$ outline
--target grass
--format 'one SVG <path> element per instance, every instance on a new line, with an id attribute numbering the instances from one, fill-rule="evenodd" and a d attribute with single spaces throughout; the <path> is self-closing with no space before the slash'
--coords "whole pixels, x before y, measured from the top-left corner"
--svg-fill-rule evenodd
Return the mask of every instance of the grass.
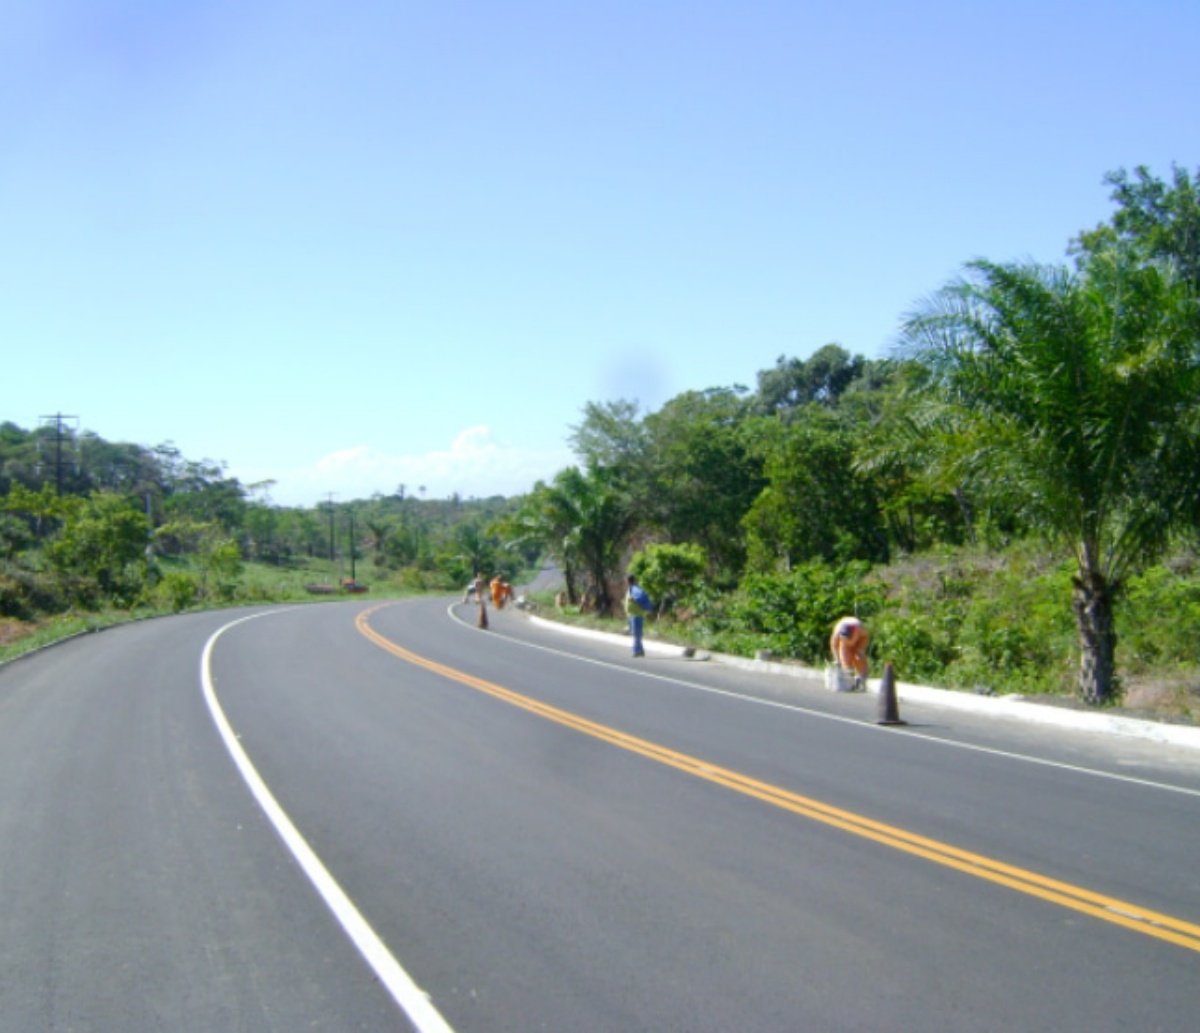
<path id="1" fill-rule="evenodd" d="M 34 622 L 23 622 L 0 617 L 0 663 L 13 659 L 21 655 L 79 635 L 139 619 L 143 616 L 151 615 L 122 610 L 48 617 Z"/>
<path id="2" fill-rule="evenodd" d="M 159 559 L 163 577 L 158 590 L 132 609 L 108 609 L 92 612 L 69 612 L 26 621 L 0 617 L 0 663 L 79 635 L 139 620 L 196 609 L 218 609 L 268 603 L 311 603 L 351 597 L 339 592 L 328 595 L 309 592 L 305 585 L 318 584 L 336 587 L 341 577 L 330 573 L 330 563 L 320 562 L 283 567 L 247 562 L 235 582 L 201 584 L 199 572 L 185 560 Z M 436 589 L 431 586 L 416 584 L 411 576 L 395 577 L 366 577 L 367 570 L 357 571 L 359 584 L 367 583 L 369 598 L 401 598 Z M 204 594 L 188 601 L 195 604 L 181 606 L 162 588 L 181 575 L 196 581 Z"/>

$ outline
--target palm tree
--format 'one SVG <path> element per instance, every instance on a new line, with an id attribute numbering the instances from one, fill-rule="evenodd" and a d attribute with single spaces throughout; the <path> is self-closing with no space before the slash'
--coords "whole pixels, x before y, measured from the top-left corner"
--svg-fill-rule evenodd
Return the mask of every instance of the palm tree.
<path id="1" fill-rule="evenodd" d="M 392 525 L 380 517 L 368 518 L 364 521 L 367 533 L 366 544 L 372 551 L 376 566 L 382 568 L 386 562 L 386 548 Z"/>
<path id="2" fill-rule="evenodd" d="M 568 600 L 573 604 L 578 602 L 578 569 L 579 561 L 574 545 L 577 518 L 564 493 L 554 486 L 538 481 L 517 511 L 501 519 L 497 526 L 505 538 L 505 547 L 521 550 L 531 547 L 542 550 L 554 560 L 562 571 Z"/>
<path id="3" fill-rule="evenodd" d="M 619 574 L 619 564 L 630 535 L 638 522 L 633 508 L 615 476 L 602 469 L 594 470 L 585 475 L 574 467 L 561 471 L 555 480 L 555 487 L 576 518 L 570 545 L 589 577 L 596 597 L 596 611 L 603 614 L 611 613 L 614 602 L 609 585 Z"/>
<path id="4" fill-rule="evenodd" d="M 597 612 L 610 613 L 614 601 L 609 586 L 618 573 L 619 562 L 636 519 L 626 497 L 617 487 L 615 477 L 601 469 L 585 474 L 574 466 L 560 471 L 550 485 L 538 482 L 519 512 L 505 524 L 505 532 L 514 538 L 516 544 L 535 542 L 543 546 L 562 568 L 570 601 L 577 601 L 580 578 L 584 578 L 594 592 Z"/>
<path id="5" fill-rule="evenodd" d="M 460 563 L 463 576 L 469 577 L 475 574 L 492 574 L 496 572 L 496 543 L 485 529 L 481 519 L 473 518 L 462 522 L 455 527 L 452 534 L 453 555 Z"/>
<path id="6" fill-rule="evenodd" d="M 1081 657 L 1079 691 L 1088 703 L 1102 703 L 1117 696 L 1113 608 L 1124 575 L 1137 563 L 1161 553 L 1174 526 L 1195 516 L 1200 495 L 1200 334 L 1196 298 L 1166 265 L 1138 262 L 1129 248 L 1109 248 L 1092 256 L 1077 275 L 1059 267 L 972 262 L 966 277 L 947 286 L 907 323 L 905 335 L 917 358 L 929 367 L 939 403 L 952 413 L 958 432 L 939 457 L 964 483 L 988 481 L 990 490 L 1002 489 L 1034 526 L 1073 548 L 1077 565 L 1072 602 L 1078 626 Z"/>

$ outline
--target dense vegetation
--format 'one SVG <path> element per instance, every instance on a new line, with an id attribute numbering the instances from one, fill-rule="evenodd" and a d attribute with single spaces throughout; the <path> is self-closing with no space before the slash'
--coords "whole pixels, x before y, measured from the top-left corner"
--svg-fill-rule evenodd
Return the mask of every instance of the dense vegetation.
<path id="1" fill-rule="evenodd" d="M 308 510 L 273 507 L 211 463 L 186 462 L 174 449 L 110 443 L 54 424 L 31 431 L 0 425 L 0 615 L 29 622 L 46 613 L 105 606 L 175 608 L 270 595 L 244 572 L 246 563 L 282 569 L 323 562 L 331 584 L 365 564 L 373 582 L 416 590 L 458 590 L 476 569 L 512 578 L 543 554 L 559 563 L 571 604 L 605 614 L 619 607 L 624 571 L 634 569 L 661 606 L 661 626 L 713 647 L 823 661 L 832 620 L 854 610 L 875 630 L 874 657 L 893 660 L 903 677 L 993 691 L 1075 691 L 1090 704 L 1118 700 L 1124 680 L 1151 672 L 1194 684 L 1200 655 L 1200 597 L 1196 537 L 1200 522 L 1200 180 L 1177 168 L 1167 183 L 1143 169 L 1109 176 L 1116 208 L 1112 220 L 1070 241 L 1071 266 L 974 262 L 906 319 L 902 344 L 889 359 L 867 360 L 830 343 L 805 359 L 781 357 L 750 388 L 738 385 L 685 392 L 652 413 L 624 400 L 588 403 L 570 438 L 580 462 L 517 499 L 427 500 L 405 492 Z"/>

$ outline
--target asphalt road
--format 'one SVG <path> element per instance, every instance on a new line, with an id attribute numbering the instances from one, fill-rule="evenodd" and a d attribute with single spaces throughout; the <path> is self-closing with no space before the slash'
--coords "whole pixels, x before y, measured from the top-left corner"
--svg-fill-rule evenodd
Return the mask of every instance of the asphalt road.
<path id="1" fill-rule="evenodd" d="M 429 1030 L 486 1031 L 1195 1030 L 1200 1004 L 1200 763 L 1195 751 L 1028 728 L 925 708 L 909 709 L 907 728 L 879 728 L 872 699 L 812 691 L 785 701 L 770 677 L 680 658 L 629 659 L 623 647 L 552 635 L 511 612 L 492 613 L 488 632 L 474 628 L 472 609 L 433 599 L 381 605 L 367 601 L 159 619 L 75 640 L 0 668 L 0 1031 Z"/>

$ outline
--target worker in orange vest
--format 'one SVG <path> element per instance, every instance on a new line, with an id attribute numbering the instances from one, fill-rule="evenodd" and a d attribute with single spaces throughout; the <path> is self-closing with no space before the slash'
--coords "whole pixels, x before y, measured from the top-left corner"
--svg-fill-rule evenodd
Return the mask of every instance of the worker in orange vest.
<path id="1" fill-rule="evenodd" d="M 503 581 L 498 574 L 490 583 L 490 588 L 493 604 L 498 609 L 502 608 L 505 601 L 511 598 L 513 593 L 511 585 Z"/>
<path id="2" fill-rule="evenodd" d="M 831 652 L 834 660 L 841 669 L 854 671 L 859 679 L 865 680 L 868 672 L 868 662 L 867 655 L 870 639 L 869 633 L 864 625 L 857 617 L 847 616 L 842 618 L 835 624 L 830 642 Z"/>

